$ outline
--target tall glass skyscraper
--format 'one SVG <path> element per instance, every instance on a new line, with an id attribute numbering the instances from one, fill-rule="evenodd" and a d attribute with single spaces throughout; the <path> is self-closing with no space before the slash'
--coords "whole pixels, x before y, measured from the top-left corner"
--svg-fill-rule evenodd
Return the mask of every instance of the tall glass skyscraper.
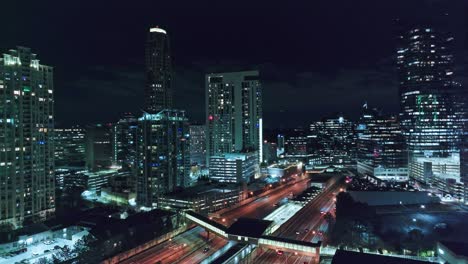
<path id="1" fill-rule="evenodd" d="M 375 109 L 368 109 L 367 106 L 363 108 L 363 112 L 356 128 L 357 136 L 357 170 L 359 174 L 373 176 L 383 180 L 398 181 L 408 181 L 407 155 L 405 143 L 398 120 L 393 116 L 384 116 Z"/>
<path id="2" fill-rule="evenodd" d="M 170 110 L 166 109 L 156 114 L 149 114 L 145 113 L 139 120 L 139 131 L 137 175 L 137 203 L 142 206 L 153 207 L 158 207 L 158 200 L 161 196 L 174 191 L 180 188 L 188 187 L 190 170 L 190 158 L 189 127 L 185 112 L 180 110 Z"/>
<path id="3" fill-rule="evenodd" d="M 456 94 L 460 91 L 453 79 L 454 74 L 452 62 L 453 58 L 450 48 L 453 38 L 442 34 L 431 28 L 420 27 L 404 32 L 399 38 L 400 45 L 397 50 L 397 63 L 399 75 L 399 90 L 401 106 L 400 119 L 401 124 L 408 148 L 410 176 L 422 182 L 428 182 L 428 177 L 418 177 L 413 172 L 413 168 L 417 159 L 423 157 L 444 158 L 449 157 L 452 153 L 457 152 L 459 136 L 461 125 L 460 118 L 457 114 Z"/>
<path id="4" fill-rule="evenodd" d="M 190 125 L 190 161 L 192 165 L 205 166 L 206 164 L 206 125 Z"/>
<path id="5" fill-rule="evenodd" d="M 57 128 L 54 130 L 55 152 L 55 166 L 85 166 L 85 137 L 86 131 L 84 128 L 76 127 L 70 128 Z"/>
<path id="6" fill-rule="evenodd" d="M 206 113 L 207 135 L 207 164 L 211 156 L 227 153 L 231 153 L 252 150 L 262 152 L 262 93 L 258 71 L 245 71 L 241 72 L 218 73 L 206 75 Z"/>
<path id="7" fill-rule="evenodd" d="M 134 115 L 130 113 L 126 113 L 118 122 L 113 125 L 112 130 L 112 159 L 114 165 L 121 166 L 123 171 L 134 171 L 136 158 L 138 135 L 138 120 Z"/>
<path id="8" fill-rule="evenodd" d="M 0 61 L 0 190 L 0 223 L 12 223 L 16 228 L 29 223 L 46 219 L 54 213 L 55 209 L 54 149 L 54 124 L 53 71 L 52 67 L 41 65 L 36 55 L 32 53 L 30 49 L 25 47 L 18 47 L 4 54 Z"/>
<path id="9" fill-rule="evenodd" d="M 154 27 L 149 30 L 146 43 L 145 55 L 146 61 L 146 74 L 145 99 L 145 103 L 144 110 L 149 113 L 155 114 L 160 111 L 167 108 L 172 108 L 173 104 L 172 83 L 172 66 L 170 48 L 169 38 L 166 31 L 158 27 Z"/>

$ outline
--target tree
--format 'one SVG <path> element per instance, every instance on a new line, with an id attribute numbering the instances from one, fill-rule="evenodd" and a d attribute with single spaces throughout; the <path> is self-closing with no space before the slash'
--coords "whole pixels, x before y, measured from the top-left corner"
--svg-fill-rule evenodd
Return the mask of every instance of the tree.
<path id="1" fill-rule="evenodd" d="M 418 256 L 419 254 L 419 252 L 422 247 L 422 246 L 424 235 L 420 229 L 413 229 L 409 231 L 407 237 L 405 241 L 405 247 L 406 247 L 413 252 L 416 252 Z"/>

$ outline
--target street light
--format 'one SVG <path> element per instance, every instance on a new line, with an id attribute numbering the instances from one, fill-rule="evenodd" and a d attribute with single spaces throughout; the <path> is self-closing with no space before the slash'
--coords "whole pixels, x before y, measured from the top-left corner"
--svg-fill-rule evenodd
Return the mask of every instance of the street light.
<path id="1" fill-rule="evenodd" d="M 425 209 L 425 205 L 421 205 L 420 207 L 421 209 Z"/>

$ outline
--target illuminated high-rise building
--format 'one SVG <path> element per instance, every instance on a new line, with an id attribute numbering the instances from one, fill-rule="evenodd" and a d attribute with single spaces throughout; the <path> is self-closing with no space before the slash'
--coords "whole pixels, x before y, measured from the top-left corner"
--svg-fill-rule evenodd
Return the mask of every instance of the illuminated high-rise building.
<path id="1" fill-rule="evenodd" d="M 54 130 L 55 156 L 55 167 L 66 166 L 85 166 L 85 137 L 86 131 L 84 128 L 76 127 L 72 127 L 70 128 L 57 128 Z"/>
<path id="2" fill-rule="evenodd" d="M 86 153 L 86 168 L 90 171 L 97 171 L 110 168 L 112 165 L 112 147 L 111 140 L 112 142 L 111 128 L 111 124 L 97 124 L 95 125 L 91 125 L 87 127 L 85 139 L 86 143 L 85 147 Z"/>
<path id="3" fill-rule="evenodd" d="M 4 54 L 0 61 L 0 136 L 0 197 L 0 223 L 9 223 L 17 227 L 49 218 L 55 212 L 54 146 L 54 100 L 53 68 L 40 64 L 36 54 L 32 53 L 30 49 L 25 47 L 18 47 Z"/>
<path id="4" fill-rule="evenodd" d="M 135 169 L 136 161 L 137 143 L 138 121 L 136 117 L 130 113 L 126 113 L 117 123 L 113 124 L 112 131 L 112 162 L 114 165 L 121 166 L 122 170 L 127 171 L 132 171 Z"/>
<path id="5" fill-rule="evenodd" d="M 357 170 L 360 175 L 373 176 L 383 180 L 396 181 L 408 181 L 407 155 L 404 137 L 403 137 L 399 123 L 396 117 L 392 116 L 384 116 L 375 109 L 368 109 L 365 107 L 356 129 L 357 135 Z"/>
<path id="6" fill-rule="evenodd" d="M 139 120 L 137 179 L 137 203 L 142 206 L 151 207 L 158 207 L 158 199 L 163 195 L 188 186 L 189 182 L 190 168 L 190 157 L 189 128 L 188 121 L 184 111 L 178 110 L 170 110 L 166 109 L 156 114 L 152 114 L 144 113 Z"/>
<path id="7" fill-rule="evenodd" d="M 205 166 L 206 164 L 206 125 L 190 125 L 190 161 L 192 165 Z"/>
<path id="8" fill-rule="evenodd" d="M 240 72 L 219 73 L 206 75 L 206 114 L 207 136 L 207 163 L 211 156 L 215 156 L 226 153 L 243 152 L 247 150 L 258 150 L 259 156 L 258 160 L 262 160 L 261 156 L 262 150 L 262 92 L 258 71 L 244 71 Z"/>
<path id="9" fill-rule="evenodd" d="M 397 63 L 399 75 L 399 89 L 401 108 L 400 121 L 406 141 L 408 149 L 409 166 L 410 176 L 421 182 L 429 182 L 431 178 L 419 176 L 426 174 L 414 172 L 418 168 L 414 166 L 419 158 L 446 158 L 457 152 L 459 147 L 459 136 L 461 129 L 461 118 L 459 114 L 457 95 L 461 90 L 453 80 L 454 71 L 453 70 L 451 48 L 453 37 L 445 36 L 431 28 L 420 27 L 404 32 L 399 38 L 400 44 L 397 51 Z"/>
<path id="10" fill-rule="evenodd" d="M 146 43 L 145 55 L 146 61 L 146 74 L 145 101 L 144 110 L 149 113 L 155 114 L 164 109 L 168 108 L 172 108 L 173 104 L 172 83 L 172 67 L 169 37 L 165 30 L 158 27 L 154 27 L 149 30 Z"/>
<path id="11" fill-rule="evenodd" d="M 277 137 L 277 157 L 284 155 L 285 149 L 285 139 L 284 135 L 280 134 L 278 134 Z"/>

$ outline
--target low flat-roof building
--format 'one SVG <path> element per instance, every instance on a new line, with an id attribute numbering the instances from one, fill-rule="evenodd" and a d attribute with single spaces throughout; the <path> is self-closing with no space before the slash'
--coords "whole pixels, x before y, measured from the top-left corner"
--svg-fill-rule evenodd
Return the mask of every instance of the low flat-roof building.
<path id="1" fill-rule="evenodd" d="M 427 204 L 440 202 L 439 198 L 435 196 L 432 196 L 427 192 L 393 191 L 347 191 L 356 202 L 366 203 L 371 206 L 400 205 L 398 204 L 408 205 Z"/>
<path id="2" fill-rule="evenodd" d="M 394 257 L 375 254 L 363 253 L 351 251 L 341 250 L 337 250 L 332 260 L 331 264 L 346 264 L 365 263 L 369 263 L 392 264 L 427 264 L 432 262 L 423 261 L 404 258 Z"/>
<path id="3" fill-rule="evenodd" d="M 233 183 L 250 182 L 259 172 L 258 152 L 254 151 L 253 152 L 239 153 L 227 153 L 220 155 L 210 157 L 209 174 L 210 179 L 221 182 Z"/>
<path id="4" fill-rule="evenodd" d="M 443 263 L 447 263 L 468 264 L 468 243 L 461 242 L 443 241 L 438 241 L 437 244 L 437 253 L 442 264 Z"/>
<path id="5" fill-rule="evenodd" d="M 229 207 L 240 202 L 243 197 L 242 192 L 239 186 L 235 185 L 219 184 L 221 185 L 206 184 L 208 185 L 199 185 L 182 190 L 169 193 L 159 198 L 160 208 L 175 209 L 190 209 L 198 213 L 208 213 Z"/>

